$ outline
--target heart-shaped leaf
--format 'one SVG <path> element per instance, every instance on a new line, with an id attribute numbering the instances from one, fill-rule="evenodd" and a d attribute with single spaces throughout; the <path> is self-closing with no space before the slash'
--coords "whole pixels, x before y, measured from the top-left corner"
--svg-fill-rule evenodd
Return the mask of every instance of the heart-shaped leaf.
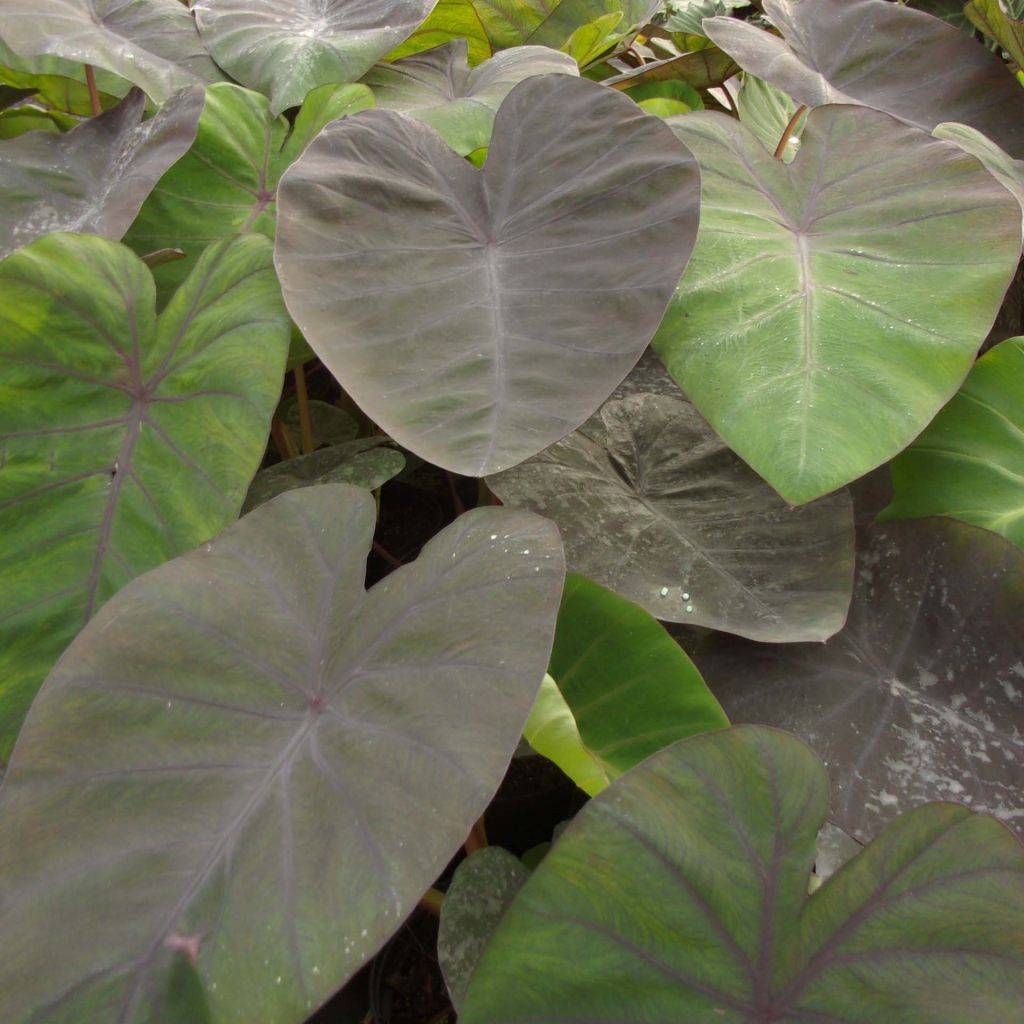
<path id="1" fill-rule="evenodd" d="M 1004 340 L 976 363 L 961 389 L 911 447 L 893 461 L 894 501 L 882 514 L 882 520 L 937 515 L 952 516 L 999 533 L 1024 549 L 1024 338 Z"/>
<path id="2" fill-rule="evenodd" d="M 704 23 L 705 33 L 749 72 L 772 83 L 806 105 L 857 103 L 880 110 L 927 131 L 943 121 L 962 121 L 985 133 L 1013 155 L 1024 156 L 1024 96 L 1001 59 L 946 22 L 909 7 L 880 0 L 764 0 L 764 11 L 782 33 L 782 39 L 736 18 L 711 18 Z M 879 142 L 877 153 L 888 152 L 885 143 Z"/>
<path id="3" fill-rule="evenodd" d="M 328 126 L 282 179 L 276 261 L 288 308 L 314 350 L 368 416 L 405 447 L 447 470 L 479 476 L 514 465 L 557 440 L 588 417 L 634 364 L 655 330 L 689 255 L 698 216 L 698 175 L 691 155 L 663 124 L 639 111 L 633 102 L 595 83 L 561 74 L 530 78 L 511 90 L 497 114 L 487 161 L 481 172 L 451 151 L 432 129 L 390 111 L 367 111 Z"/>
<path id="4" fill-rule="evenodd" d="M 566 579 L 549 669 L 524 734 L 534 749 L 559 765 L 581 788 L 592 795 L 649 755 L 675 741 L 700 732 L 726 727 L 730 724 L 693 663 L 656 620 L 643 609 L 582 576 L 570 575 Z"/>
<path id="5" fill-rule="evenodd" d="M 81 124 L 65 134 L 31 134 L 0 145 L 0 174 L 3 178 L 3 202 L 0 208 L 0 258 L 49 232 L 64 231 L 95 233 L 118 239 L 125 233 L 158 179 L 192 145 L 203 104 L 203 90 L 197 86 L 184 90 L 171 99 L 151 120 L 141 122 L 145 104 L 144 94 L 137 89 L 115 108 Z"/>
<path id="6" fill-rule="evenodd" d="M 291 0 L 286 5 L 277 0 L 197 0 L 193 8 L 202 39 L 215 59 L 235 80 L 268 96 L 273 114 L 302 104 L 311 90 L 324 85 L 355 82 L 379 59 L 409 36 L 429 14 L 436 0 L 391 0 L 384 4 Z"/>
<path id="7" fill-rule="evenodd" d="M 194 144 L 189 151 L 161 178 L 124 239 L 140 255 L 168 245 L 184 250 L 186 258 L 157 267 L 158 298 L 163 302 L 184 279 L 208 244 L 236 233 L 254 231 L 274 239 L 277 185 L 283 171 L 296 159 L 310 139 L 329 121 L 373 105 L 371 90 L 362 85 L 326 86 L 311 92 L 291 128 L 284 118 L 272 116 L 267 98 L 235 85 L 222 82 L 209 88 Z"/>
<path id="8" fill-rule="evenodd" d="M 871 527 L 859 554 L 855 594 L 846 628 L 825 645 L 757 645 L 731 641 L 694 655 L 699 667 L 733 722 L 763 722 L 791 730 L 810 742 L 829 766 L 835 793 L 832 819 L 857 839 L 868 839 L 896 814 L 926 800 L 953 799 L 998 816 L 1024 833 L 1024 792 L 1021 787 L 1021 766 L 1024 761 L 1024 633 L 1021 629 L 1021 596 L 1024 592 L 1024 553 L 999 536 L 952 520 L 933 519 Z"/>
<path id="9" fill-rule="evenodd" d="M 561 528 L 569 567 L 632 600 L 660 619 L 702 625 L 768 641 L 823 640 L 842 627 L 850 599 L 853 565 L 853 512 L 849 495 L 841 492 L 804 508 L 792 508 L 733 454 L 684 398 L 649 394 L 611 401 L 578 431 L 518 467 L 487 480 L 489 485 L 506 504 L 532 509 L 553 519 Z"/>
<path id="10" fill-rule="evenodd" d="M 945 1024 L 1007 1024 L 1024 1004 L 1024 849 L 998 822 L 949 803 L 927 806 L 903 816 L 810 897 L 807 893 L 816 840 L 829 802 L 825 772 L 810 750 L 794 738 L 772 730 L 748 727 L 693 737 L 655 755 L 586 805 L 513 900 L 476 968 L 459 1024 L 521 1024 L 570 1020 L 578 1024 L 650 1024 L 667 1021 L 738 1024 L 933 1022 Z"/>
<path id="11" fill-rule="evenodd" d="M 212 246 L 159 318 L 154 315 L 154 284 L 148 268 L 123 245 L 97 237 L 59 234 L 45 237 L 0 262 L 0 475 L 0 672 L 0 759 L 6 758 L 25 711 L 57 656 L 106 599 L 133 577 L 205 541 L 234 519 L 264 450 L 271 416 L 280 391 L 290 327 L 273 274 L 270 243 L 255 235 Z"/>
<path id="12" fill-rule="evenodd" d="M 18 953 L 0 961 L 5 1016 L 11 1021 L 145 1021 L 182 952 L 196 963 L 214 1020 L 299 1021 L 338 988 L 397 928 L 457 849 L 499 785 L 547 661 L 562 582 L 561 550 L 554 526 L 530 514 L 493 509 L 471 511 L 429 542 L 418 560 L 364 591 L 365 562 L 376 521 L 370 493 L 339 484 L 288 492 L 240 521 L 209 545 L 154 570 L 115 597 L 67 651 L 35 702 L 0 792 L 0 861 L 2 868 L 0 946 Z"/>
<path id="13" fill-rule="evenodd" d="M 24 58 L 51 55 L 76 63 L 93 65 L 111 72 L 139 87 L 157 103 L 163 103 L 175 92 L 197 82 L 216 82 L 224 77 L 200 41 L 191 11 L 178 0 L 149 0 L 127 3 L 122 0 L 47 0 L 42 5 L 28 0 L 0 0 L 4 42 Z"/>
<path id="14" fill-rule="evenodd" d="M 605 80 L 604 84 L 619 90 L 630 89 L 637 85 L 661 81 L 681 80 L 695 89 L 705 89 L 719 86 L 740 71 L 739 67 L 728 54 L 716 47 L 708 47 L 700 50 L 644 64 L 639 67 Z"/>
<path id="15" fill-rule="evenodd" d="M 445 894 L 437 940 L 437 957 L 453 1006 L 457 1010 L 461 1007 L 472 973 L 487 943 L 505 910 L 530 874 L 529 869 L 509 851 L 495 846 L 488 846 L 478 850 L 459 865 Z"/>
<path id="16" fill-rule="evenodd" d="M 525 46 L 503 51 L 473 69 L 468 63 L 466 40 L 460 39 L 390 64 L 381 64 L 370 70 L 361 81 L 372 88 L 377 106 L 406 114 L 433 128 L 461 156 L 489 144 L 494 116 L 504 98 L 519 81 L 534 75 L 559 73 L 578 75 L 576 63 L 567 55 L 545 47 Z"/>
<path id="17" fill-rule="evenodd" d="M 1008 194 L 973 158 L 882 113 L 857 106 L 831 106 L 810 112 L 796 159 L 788 165 L 774 159 L 743 125 L 721 114 L 697 113 L 672 120 L 673 129 L 699 156 L 704 191 L 699 245 L 654 343 L 673 376 L 728 444 L 790 502 L 807 502 L 861 476 L 905 448 L 956 391 L 993 322 L 1020 253 L 1020 212 Z"/>
<path id="18" fill-rule="evenodd" d="M 285 491 L 316 484 L 338 482 L 350 484 L 371 490 L 379 487 L 402 471 L 406 463 L 401 453 L 386 444 L 386 438 L 370 437 L 339 444 L 279 463 L 257 473 L 249 489 L 243 508 L 245 513 Z"/>

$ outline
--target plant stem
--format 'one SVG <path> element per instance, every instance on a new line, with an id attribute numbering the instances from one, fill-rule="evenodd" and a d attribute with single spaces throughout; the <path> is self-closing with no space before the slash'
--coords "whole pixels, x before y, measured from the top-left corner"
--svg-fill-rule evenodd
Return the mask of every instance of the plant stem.
<path id="1" fill-rule="evenodd" d="M 796 110 L 788 123 L 778 144 L 774 153 L 775 159 L 781 159 L 787 144 L 795 131 L 797 123 L 800 118 L 808 109 L 806 105 L 801 104 Z"/>
<path id="2" fill-rule="evenodd" d="M 310 454 L 314 449 L 314 441 L 308 395 L 303 365 L 299 364 L 294 371 L 294 376 L 299 414 L 302 448 L 302 454 Z"/>
<path id="3" fill-rule="evenodd" d="M 446 470 L 446 475 L 450 497 L 452 502 L 453 509 L 456 515 L 462 515 L 466 509 L 457 492 L 453 474 Z"/>
<path id="4" fill-rule="evenodd" d="M 436 917 L 440 917 L 441 911 L 445 898 L 445 894 L 436 888 L 429 888 L 420 900 L 419 904 L 422 909 Z"/>
<path id="5" fill-rule="evenodd" d="M 271 425 L 271 433 L 281 459 L 285 461 L 295 458 L 297 453 L 286 426 L 276 415 L 272 420 Z"/>
<path id="6" fill-rule="evenodd" d="M 98 115 L 102 113 L 102 107 L 95 81 L 94 70 L 91 64 L 84 64 L 86 81 L 93 115 Z"/>
<path id="7" fill-rule="evenodd" d="M 376 554 L 395 568 L 401 567 L 404 563 L 394 555 L 378 541 L 374 540 L 372 545 L 372 549 Z"/>
<path id="8" fill-rule="evenodd" d="M 489 846 L 488 842 L 485 827 L 484 819 L 481 816 L 475 823 L 464 845 L 467 855 Z"/>

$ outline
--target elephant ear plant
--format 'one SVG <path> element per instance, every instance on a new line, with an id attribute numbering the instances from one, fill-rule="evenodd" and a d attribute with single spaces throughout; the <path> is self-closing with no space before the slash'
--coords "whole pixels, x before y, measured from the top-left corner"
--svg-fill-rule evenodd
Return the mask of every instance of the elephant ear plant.
<path id="1" fill-rule="evenodd" d="M 1 1024 L 455 1024 L 803 1024 L 1004 1024 L 1020 1020 L 1024 997 L 1024 323 L 1020 313 L 1024 142 L 1020 5 L 841 0 L 501 0 L 137 0 L 0 0 L 0 1012 Z"/>

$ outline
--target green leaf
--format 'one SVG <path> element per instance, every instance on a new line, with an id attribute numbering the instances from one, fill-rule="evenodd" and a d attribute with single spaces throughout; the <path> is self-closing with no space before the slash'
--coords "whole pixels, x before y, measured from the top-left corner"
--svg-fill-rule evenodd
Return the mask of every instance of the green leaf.
<path id="1" fill-rule="evenodd" d="M 991 326 L 1021 252 L 1020 212 L 1015 202 L 974 159 L 882 113 L 857 106 L 829 106 L 809 113 L 798 156 L 789 166 L 773 158 L 744 126 L 724 115 L 699 112 L 672 121 L 675 132 L 698 155 L 704 184 L 698 247 L 653 344 L 674 377 L 728 445 L 792 503 L 807 502 L 865 474 L 903 449 L 929 422 L 960 385 Z"/>
<path id="2" fill-rule="evenodd" d="M 315 449 L 325 445 L 335 445 L 354 440 L 359 432 L 358 423 L 348 412 L 328 402 L 309 400 L 308 405 Z M 301 436 L 300 410 L 298 401 L 293 400 L 282 409 L 281 416 L 283 421 L 296 437 Z M 377 439 L 385 442 L 386 437 Z"/>
<path id="3" fill-rule="evenodd" d="M 673 741 L 701 732 L 726 727 L 729 722 L 688 656 L 648 612 L 584 577 L 570 574 L 566 581 L 549 669 L 524 734 L 535 750 L 557 763 L 585 792 L 594 795 L 622 773 Z"/>
<path id="4" fill-rule="evenodd" d="M 511 90 L 498 111 L 486 164 L 479 171 L 449 148 L 432 129 L 392 111 L 369 110 L 327 127 L 282 179 L 276 262 L 289 310 L 313 349 L 363 411 L 405 448 L 443 468 L 471 476 L 497 471 L 538 452 L 584 420 L 623 377 L 649 342 L 686 261 L 697 214 L 696 168 L 689 153 L 662 124 L 613 91 L 568 74 L 529 77 Z M 379 181 L 381 166 L 389 168 L 385 184 Z"/>
<path id="5" fill-rule="evenodd" d="M 0 172 L 3 176 L 3 204 L 0 208 L 0 258 L 50 232 L 65 231 L 100 234 L 118 240 L 126 231 L 159 177 L 184 154 L 194 139 L 203 104 L 203 91 L 197 86 L 178 92 L 151 120 L 141 121 L 146 97 L 137 89 L 116 107 L 82 123 L 65 134 L 36 133 L 17 138 L 0 147 Z"/>
<path id="6" fill-rule="evenodd" d="M 783 38 L 735 18 L 710 18 L 704 24 L 705 33 L 743 67 L 811 108 L 829 104 L 861 104 L 887 113 L 928 132 L 942 121 L 955 121 L 973 125 L 1015 156 L 1024 156 L 1024 118 L 1020 117 L 1021 91 L 1001 59 L 951 25 L 905 5 L 884 0 L 763 0 L 763 10 Z"/>
<path id="7" fill-rule="evenodd" d="M 5 324 L 0 353 L 0 568 L 5 584 L 0 594 L 0 758 L 6 758 L 28 705 L 57 656 L 103 603 L 130 579 L 210 538 L 235 518 L 262 455 L 284 367 L 289 325 L 274 278 L 270 243 L 254 235 L 212 246 L 159 318 L 154 313 L 154 285 L 148 268 L 124 246 L 93 235 L 48 235 L 0 262 L 0 316 Z"/>
<path id="8" fill-rule="evenodd" d="M 739 118 L 761 142 L 769 153 L 774 153 L 790 122 L 796 112 L 797 106 L 789 95 L 751 74 L 744 74 L 742 86 L 735 101 Z M 782 158 L 786 163 L 791 163 L 799 149 L 799 136 L 802 125 L 806 123 L 806 118 L 802 118 L 783 151 Z"/>
<path id="9" fill-rule="evenodd" d="M 611 12 L 577 28 L 560 48 L 565 53 L 572 57 L 578 66 L 582 68 L 599 59 L 615 46 L 621 37 L 615 30 L 622 20 L 622 12 Z"/>
<path id="10" fill-rule="evenodd" d="M 0 111 L 0 139 L 9 139 L 18 137 L 30 131 L 41 131 L 51 133 L 60 133 L 76 127 L 79 123 L 77 119 L 59 111 L 30 104 L 22 104 Z M 0 151 L 0 163 L 2 163 L 4 154 Z"/>
<path id="11" fill-rule="evenodd" d="M 453 1006 L 457 1010 L 461 1007 L 472 973 L 481 954 L 505 910 L 530 874 L 529 869 L 516 857 L 508 851 L 496 846 L 489 846 L 476 851 L 459 865 L 445 894 L 437 940 L 437 957 Z"/>
<path id="12" fill-rule="evenodd" d="M 799 509 L 792 508 L 730 450 L 678 391 L 675 396 L 642 394 L 609 401 L 577 431 L 511 470 L 488 478 L 489 487 L 508 505 L 528 508 L 555 520 L 562 533 L 569 567 L 614 590 L 663 620 L 691 623 L 772 642 L 826 639 L 841 628 L 849 605 L 853 571 L 853 511 L 849 493 L 841 492 Z"/>
<path id="13" fill-rule="evenodd" d="M 145 1004 L 163 989 L 183 949 L 191 951 L 214 1021 L 300 1022 L 356 972 L 395 932 L 462 843 L 495 792 L 511 757 L 549 654 L 563 572 L 557 530 L 538 516 L 498 509 L 472 510 L 432 539 L 417 559 L 365 591 L 366 560 L 375 528 L 375 506 L 369 492 L 337 484 L 286 493 L 235 524 L 212 542 L 141 577 L 110 601 L 61 659 L 34 704 L 0 792 L 1 947 L 18 951 L 0 961 L 0 983 L 6 1020 L 53 1024 L 153 1020 Z"/>
<path id="14" fill-rule="evenodd" d="M 240 232 L 257 232 L 274 239 L 277 184 L 284 170 L 296 160 L 311 138 L 330 120 L 373 105 L 371 90 L 361 85 L 325 86 L 310 93 L 291 130 L 285 118 L 272 116 L 267 98 L 233 84 L 222 83 L 209 87 L 194 143 L 189 151 L 159 180 L 124 239 L 140 255 L 168 246 L 182 249 L 187 257 L 155 269 L 159 301 L 161 305 L 186 276 L 209 244 Z"/>
<path id="15" fill-rule="evenodd" d="M 1012 194 L 1024 209 L 1024 161 L 1014 159 L 984 135 L 969 126 L 956 123 L 943 123 L 934 128 L 933 135 L 937 138 L 952 142 L 982 162 L 988 171 Z"/>
<path id="16" fill-rule="evenodd" d="M 703 103 L 698 93 L 686 83 L 680 80 L 668 80 L 642 83 L 629 89 L 626 94 L 648 113 L 663 117 L 680 115 L 695 110 L 703 109 Z"/>
<path id="17" fill-rule="evenodd" d="M 225 77 L 205 49 L 198 36 L 191 11 L 178 0 L 51 0 L 41 4 L 26 0 L 4 0 L 3 38 L 8 47 L 23 58 L 54 56 L 79 65 L 76 76 L 82 73 L 80 64 L 90 64 L 110 72 L 141 88 L 155 102 L 161 104 L 177 91 L 200 82 L 216 82 Z"/>
<path id="18" fill-rule="evenodd" d="M 240 83 L 268 96 L 273 115 L 303 103 L 311 90 L 325 85 L 356 82 L 372 65 L 410 36 L 429 14 L 434 0 L 396 0 L 380 5 L 333 3 L 325 5 L 323 0 L 292 0 L 283 6 L 280 0 L 206 0 L 195 7 L 200 36 L 219 65 Z"/>
<path id="19" fill-rule="evenodd" d="M 494 117 L 503 99 L 519 81 L 534 75 L 560 73 L 578 76 L 576 64 L 570 56 L 544 47 L 519 47 L 504 51 L 473 68 L 467 62 L 466 40 L 457 40 L 390 64 L 377 65 L 364 76 L 362 83 L 372 88 L 377 107 L 398 111 L 431 127 L 462 157 L 489 145 Z"/>
<path id="20" fill-rule="evenodd" d="M 387 55 L 384 60 L 389 62 L 445 44 L 454 40 L 465 39 L 468 49 L 468 60 L 471 65 L 475 65 L 489 58 L 494 51 L 472 0 L 438 0 L 430 14 L 411 36 Z"/>
<path id="21" fill-rule="evenodd" d="M 92 102 L 86 82 L 84 65 L 46 55 L 26 59 L 17 55 L 0 38 L 0 83 L 15 88 L 27 88 L 39 96 L 41 100 L 60 111 L 82 117 L 93 116 Z M 131 90 L 131 83 L 111 73 L 98 68 L 93 71 L 102 108 L 106 110 L 113 106 Z"/>
<path id="22" fill-rule="evenodd" d="M 964 15 L 982 32 L 998 43 L 1001 48 L 1007 52 L 1010 58 L 1019 68 L 1024 67 L 1024 22 L 1011 18 L 1003 8 L 999 0 L 970 0 L 963 8 Z"/>
<path id="23" fill-rule="evenodd" d="M 792 736 L 759 727 L 741 727 L 682 741 L 654 756 L 587 804 L 515 897 L 476 968 L 459 1024 L 520 1024 L 542 1020 L 593 1024 L 673 1021 L 766 1024 L 809 1021 L 1007 1024 L 1024 1004 L 1024 850 L 998 822 L 951 803 L 925 806 L 900 818 L 813 894 L 807 895 L 817 833 L 825 819 L 829 793 L 823 768 L 811 751 Z"/>
<path id="24" fill-rule="evenodd" d="M 406 464 L 402 453 L 388 446 L 386 438 L 373 437 L 354 440 L 331 446 L 309 454 L 288 460 L 258 472 L 252 482 L 243 507 L 243 512 L 247 512 L 286 491 L 315 484 L 344 483 L 371 490 L 379 487 L 400 473 Z"/>
<path id="25" fill-rule="evenodd" d="M 647 22 L 660 5 L 660 0 L 473 0 L 478 15 L 495 50 L 526 44 L 541 45 L 563 50 L 578 29 L 591 25 L 607 15 L 618 16 L 616 41 L 630 36 Z"/>
<path id="26" fill-rule="evenodd" d="M 951 516 L 996 532 L 1024 549 L 1024 338 L 1013 338 L 998 345 L 977 361 L 958 393 L 913 444 L 893 461 L 894 500 L 879 518 L 885 520 L 938 515 Z"/>
<path id="27" fill-rule="evenodd" d="M 703 19 L 729 13 L 731 10 L 748 6 L 749 0 L 665 0 L 664 9 L 668 17 L 660 26 L 667 32 L 692 34 L 700 36 L 704 36 Z"/>

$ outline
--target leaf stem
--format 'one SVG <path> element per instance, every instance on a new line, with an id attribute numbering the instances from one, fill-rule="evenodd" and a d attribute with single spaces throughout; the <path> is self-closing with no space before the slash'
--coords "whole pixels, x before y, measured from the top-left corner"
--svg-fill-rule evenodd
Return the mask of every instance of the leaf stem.
<path id="1" fill-rule="evenodd" d="M 102 113 L 102 106 L 95 81 L 94 70 L 91 64 L 84 64 L 86 82 L 87 86 L 93 115 L 98 115 Z"/>
<path id="2" fill-rule="evenodd" d="M 445 899 L 445 894 L 441 891 L 432 887 L 422 896 L 419 902 L 419 906 L 424 910 L 434 916 L 439 918 L 441 914 L 441 910 Z"/>
<path id="3" fill-rule="evenodd" d="M 796 110 L 789 121 L 775 150 L 774 155 L 775 159 L 781 159 L 786 146 L 793 134 L 800 118 L 808 109 L 806 105 L 801 104 Z"/>
<path id="4" fill-rule="evenodd" d="M 465 842 L 464 847 L 467 853 L 470 854 L 489 845 L 486 833 L 484 819 L 482 817 L 475 822 L 471 831 Z"/>
<path id="5" fill-rule="evenodd" d="M 314 441 L 308 395 L 303 365 L 299 364 L 294 371 L 294 376 L 299 414 L 302 448 L 302 454 L 310 454 L 314 449 Z"/>
<path id="6" fill-rule="evenodd" d="M 271 433 L 281 459 L 285 461 L 295 458 L 297 453 L 286 426 L 282 420 L 275 416 L 271 423 Z"/>

